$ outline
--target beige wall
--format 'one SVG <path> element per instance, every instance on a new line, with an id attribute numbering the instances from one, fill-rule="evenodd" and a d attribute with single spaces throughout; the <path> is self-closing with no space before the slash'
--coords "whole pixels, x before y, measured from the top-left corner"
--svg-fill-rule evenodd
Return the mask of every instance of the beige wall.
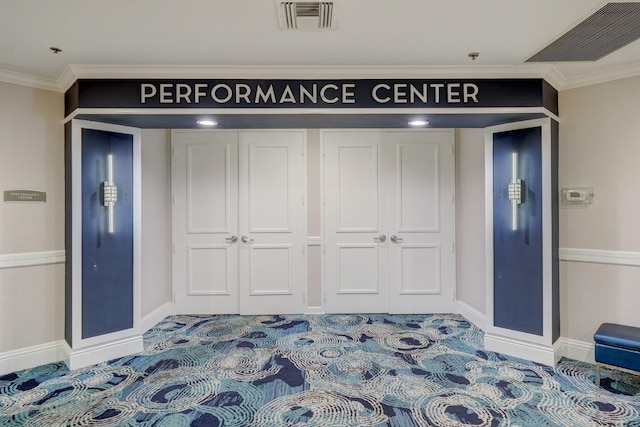
<path id="1" fill-rule="evenodd" d="M 594 204 L 585 209 L 560 209 L 560 248 L 640 252 L 640 199 L 637 195 L 637 186 L 640 180 L 640 76 L 560 92 L 560 113 L 559 187 L 579 186 L 594 186 Z M 640 326 L 637 303 L 640 299 L 640 267 L 636 267 L 563 261 L 561 265 L 561 336 L 591 343 L 597 325 L 603 322 L 614 322 Z"/>
<path id="2" fill-rule="evenodd" d="M 63 94 L 0 82 L 0 194 L 10 189 L 33 189 L 47 192 L 47 203 L 8 203 L 0 198 L 0 254 L 5 255 L 64 250 L 64 163 Z M 64 264 L 41 266 L 0 269 L 0 352 L 13 350 L 63 339 L 64 317 Z"/>
<path id="3" fill-rule="evenodd" d="M 57 250 L 64 249 L 64 132 L 62 123 L 63 115 L 63 94 L 9 84 L 0 82 L 0 191 L 15 189 L 33 189 L 47 192 L 47 200 L 45 204 L 33 203 L 7 203 L 0 199 L 0 254 Z"/>
<path id="4" fill-rule="evenodd" d="M 602 249 L 640 252 L 640 231 L 639 220 L 640 202 L 636 187 L 640 180 L 640 76 L 561 92 L 559 97 L 560 113 L 562 119 L 560 128 L 559 175 L 560 187 L 577 186 L 593 186 L 595 191 L 594 204 L 586 209 L 562 209 L 560 213 L 560 247 Z"/>
<path id="5" fill-rule="evenodd" d="M 141 159 L 142 165 L 142 256 L 141 313 L 145 316 L 172 299 L 171 276 L 172 253 L 171 216 L 170 130 L 154 130 L 144 129 L 142 133 Z"/>
<path id="6" fill-rule="evenodd" d="M 456 251 L 457 299 L 472 307 L 480 313 L 485 314 L 485 214 L 484 193 L 485 189 L 484 180 L 484 129 L 458 129 L 456 136 Z"/>

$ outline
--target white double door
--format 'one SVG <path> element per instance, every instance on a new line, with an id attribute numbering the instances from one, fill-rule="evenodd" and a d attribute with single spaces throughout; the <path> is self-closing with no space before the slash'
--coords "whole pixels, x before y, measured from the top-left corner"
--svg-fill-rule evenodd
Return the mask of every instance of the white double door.
<path id="1" fill-rule="evenodd" d="M 452 130 L 416 131 L 362 131 L 333 130 L 321 132 L 323 151 L 324 235 L 324 299 L 326 312 L 343 312 L 438 313 L 454 311 L 455 273 L 454 234 L 454 164 L 453 149 L 454 135 Z"/>
<path id="2" fill-rule="evenodd" d="M 215 131 L 173 130 L 172 136 L 173 250 L 173 288 L 176 313 L 219 314 L 237 313 L 248 314 L 303 313 L 306 281 L 304 249 L 305 215 L 304 197 L 306 188 L 304 154 L 307 133 L 303 130 L 271 131 Z"/>

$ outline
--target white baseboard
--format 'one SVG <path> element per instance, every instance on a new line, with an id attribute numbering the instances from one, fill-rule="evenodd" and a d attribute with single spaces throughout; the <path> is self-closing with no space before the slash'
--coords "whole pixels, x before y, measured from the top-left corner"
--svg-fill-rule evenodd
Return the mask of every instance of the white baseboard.
<path id="1" fill-rule="evenodd" d="M 65 359 L 65 340 L 61 340 L 11 351 L 0 354 L 0 375 L 31 368 L 42 365 L 60 361 Z"/>
<path id="2" fill-rule="evenodd" d="M 146 315 L 141 319 L 141 329 L 142 333 L 146 332 L 168 316 L 173 314 L 173 302 L 167 302 Z"/>
<path id="3" fill-rule="evenodd" d="M 562 356 L 560 339 L 550 346 L 525 341 L 513 338 L 495 334 L 485 333 L 484 342 L 484 346 L 486 350 L 500 353 L 511 356 L 529 360 L 549 366 L 554 366 Z"/>
<path id="4" fill-rule="evenodd" d="M 306 310 L 305 309 L 305 314 L 325 314 L 325 313 L 322 306 L 308 306 Z"/>
<path id="5" fill-rule="evenodd" d="M 509 354 L 526 359 L 532 360 L 531 351 L 541 351 L 546 362 L 540 362 L 546 364 L 552 360 L 556 363 L 562 357 L 564 357 L 578 361 L 593 364 L 595 363 L 594 346 L 593 342 L 585 342 L 568 338 L 560 337 L 552 347 L 533 345 L 518 340 L 487 334 L 490 341 L 489 345 L 503 350 L 490 350 Z M 485 331 L 486 323 L 486 316 L 463 301 L 456 301 L 457 313 L 461 315 L 480 329 Z M 518 354 L 513 354 L 514 345 L 517 350 Z"/>
<path id="6" fill-rule="evenodd" d="M 481 330 L 485 331 L 486 327 L 486 316 L 482 313 L 469 305 L 462 301 L 456 301 L 457 313 L 465 317 L 468 321 L 472 323 Z"/>
<path id="7" fill-rule="evenodd" d="M 119 340 L 91 346 L 81 349 L 73 350 L 65 343 L 66 356 L 65 361 L 70 370 L 73 370 L 110 360 L 136 353 L 142 352 L 144 348 L 142 334 Z"/>
<path id="8" fill-rule="evenodd" d="M 56 341 L 0 353 L 0 375 L 18 371 L 56 362 L 63 361 L 70 367 L 70 359 L 74 358 L 72 364 L 74 369 L 107 360 L 142 351 L 142 336 L 138 336 L 131 339 L 121 340 L 79 350 L 73 351 L 64 340 Z M 172 303 L 165 303 L 152 312 L 143 317 L 141 321 L 142 331 L 144 333 L 166 317 L 171 314 Z"/>
<path id="9" fill-rule="evenodd" d="M 561 355 L 567 358 L 583 362 L 594 364 L 595 362 L 594 347 L 594 343 L 580 341 L 562 337 L 558 340 L 561 344 Z"/>

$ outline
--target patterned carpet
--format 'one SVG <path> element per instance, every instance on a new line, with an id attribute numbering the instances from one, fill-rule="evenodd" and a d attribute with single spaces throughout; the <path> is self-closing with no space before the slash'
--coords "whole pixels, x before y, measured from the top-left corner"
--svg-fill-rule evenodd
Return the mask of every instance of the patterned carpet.
<path id="1" fill-rule="evenodd" d="M 145 334 L 145 352 L 69 373 L 61 362 L 0 377 L 0 425 L 5 426 L 240 426 L 522 426 L 640 426 L 640 377 L 604 370 L 603 389 L 593 385 L 594 367 L 565 359 L 556 369 L 482 350 L 482 331 L 455 315 L 310 315 L 300 316 L 171 316 Z"/>

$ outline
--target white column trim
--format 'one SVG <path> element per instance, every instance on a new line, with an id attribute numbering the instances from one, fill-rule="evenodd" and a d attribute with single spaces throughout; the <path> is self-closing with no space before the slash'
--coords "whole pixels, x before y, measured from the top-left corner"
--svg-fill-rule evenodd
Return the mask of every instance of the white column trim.
<path id="1" fill-rule="evenodd" d="M 561 340 L 557 340 L 554 344 L 542 344 L 533 342 L 530 340 L 522 340 L 518 338 L 486 332 L 484 339 L 484 346 L 486 350 L 504 354 L 529 360 L 549 366 L 554 366 L 558 362 L 562 355 Z"/>
<path id="2" fill-rule="evenodd" d="M 0 254 L 0 269 L 35 266 L 65 263 L 65 250 L 53 250 L 51 251 L 32 252 L 24 253 L 20 253 Z"/>
<path id="3" fill-rule="evenodd" d="M 143 339 L 142 335 L 137 335 L 119 339 L 106 343 L 101 343 L 74 350 L 69 347 L 65 341 L 65 356 L 64 360 L 70 370 L 77 369 L 133 354 L 140 353 L 144 350 Z"/>

